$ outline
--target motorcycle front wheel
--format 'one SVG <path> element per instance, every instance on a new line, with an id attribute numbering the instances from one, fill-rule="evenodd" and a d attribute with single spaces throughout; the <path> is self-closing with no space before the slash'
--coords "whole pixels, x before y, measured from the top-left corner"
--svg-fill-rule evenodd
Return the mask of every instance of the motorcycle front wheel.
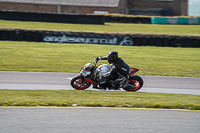
<path id="1" fill-rule="evenodd" d="M 142 88 L 143 84 L 143 80 L 140 76 L 136 75 L 132 76 L 131 76 L 128 81 L 128 84 L 133 85 L 131 86 L 135 86 L 134 87 L 130 89 L 131 88 L 122 88 L 127 91 L 132 91 L 133 92 L 137 91 Z"/>
<path id="2" fill-rule="evenodd" d="M 76 76 L 78 77 L 74 77 L 71 81 L 71 85 L 74 89 L 79 90 L 84 90 L 88 88 L 89 86 L 90 88 L 91 83 L 87 82 L 89 81 L 84 80 L 84 82 L 81 77 L 82 76 Z"/>

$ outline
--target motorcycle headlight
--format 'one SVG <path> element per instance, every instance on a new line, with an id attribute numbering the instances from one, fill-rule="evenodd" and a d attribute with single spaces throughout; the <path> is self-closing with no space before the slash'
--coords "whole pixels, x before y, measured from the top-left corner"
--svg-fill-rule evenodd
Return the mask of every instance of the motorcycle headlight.
<path id="1" fill-rule="evenodd" d="M 81 70 L 81 74 L 84 76 L 87 76 L 91 74 L 91 72 L 87 70 Z"/>

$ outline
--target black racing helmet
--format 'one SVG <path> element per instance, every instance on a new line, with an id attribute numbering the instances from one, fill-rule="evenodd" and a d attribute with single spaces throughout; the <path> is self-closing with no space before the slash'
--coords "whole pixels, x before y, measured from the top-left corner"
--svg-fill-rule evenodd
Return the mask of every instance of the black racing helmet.
<path id="1" fill-rule="evenodd" d="M 107 60 L 109 64 L 116 62 L 118 58 L 118 52 L 116 51 L 112 51 L 110 52 L 109 52 L 107 56 Z"/>

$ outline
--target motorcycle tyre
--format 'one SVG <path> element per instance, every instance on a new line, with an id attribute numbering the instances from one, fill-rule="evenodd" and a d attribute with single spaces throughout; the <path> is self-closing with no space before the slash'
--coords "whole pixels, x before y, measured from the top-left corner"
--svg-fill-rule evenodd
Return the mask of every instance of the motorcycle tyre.
<path id="1" fill-rule="evenodd" d="M 134 75 L 130 77 L 128 81 L 129 84 L 131 85 L 135 84 L 136 85 L 133 89 L 123 88 L 124 90 L 133 92 L 137 91 L 142 88 L 143 84 L 143 80 L 140 76 L 136 75 Z"/>
<path id="2" fill-rule="evenodd" d="M 82 78 L 81 76 L 78 76 L 74 77 L 71 81 L 71 85 L 74 89 L 79 90 L 84 90 L 90 87 L 91 83 L 87 82 L 89 81 L 84 80 L 83 82 L 86 82 L 84 84 L 86 84 L 86 87 L 85 85 L 81 86 L 78 86 L 74 83 L 78 80 L 81 80 L 78 82 L 82 82 Z M 80 83 L 82 84 L 84 83 Z"/>

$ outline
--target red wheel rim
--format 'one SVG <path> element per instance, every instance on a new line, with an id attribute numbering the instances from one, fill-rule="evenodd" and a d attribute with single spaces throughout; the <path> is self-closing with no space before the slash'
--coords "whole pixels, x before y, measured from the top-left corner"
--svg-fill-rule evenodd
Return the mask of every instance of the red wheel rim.
<path id="1" fill-rule="evenodd" d="M 141 86 L 139 81 L 135 80 L 130 80 L 129 83 L 130 85 L 134 85 L 134 88 L 132 89 L 128 89 L 126 88 L 127 91 L 135 91 L 139 89 L 140 87 Z"/>
<path id="2" fill-rule="evenodd" d="M 84 80 L 83 84 L 81 79 L 78 79 L 73 82 L 73 87 L 79 90 L 83 90 L 89 87 L 90 86 L 89 82 L 85 81 Z"/>

